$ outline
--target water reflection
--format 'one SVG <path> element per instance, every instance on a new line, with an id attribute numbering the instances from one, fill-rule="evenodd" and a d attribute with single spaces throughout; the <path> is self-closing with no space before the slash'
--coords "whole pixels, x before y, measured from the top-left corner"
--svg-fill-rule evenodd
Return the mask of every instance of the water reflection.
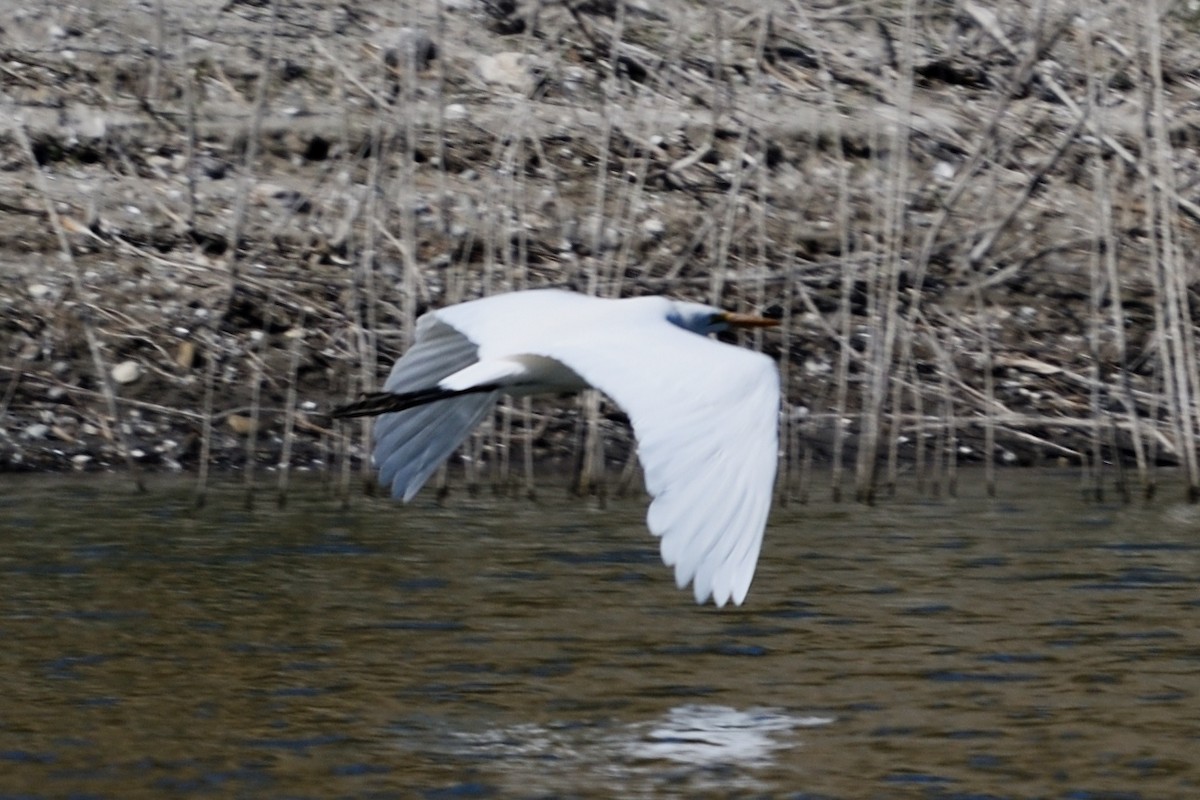
<path id="1" fill-rule="evenodd" d="M 817 503 L 776 513 L 747 606 L 739 609 L 700 608 L 675 588 L 643 526 L 640 500 L 599 510 L 571 501 L 528 504 L 466 497 L 444 508 L 362 500 L 347 514 L 317 490 L 296 498 L 289 511 L 242 512 L 235 492 L 195 515 L 185 486 L 164 485 L 137 499 L 119 482 L 54 478 L 5 481 L 0 490 L 0 797 L 114 796 L 631 797 L 1188 797 L 1197 794 L 1200 679 L 1200 545 L 1190 507 L 1084 504 L 1069 476 L 1010 477 L 1000 500 L 900 501 L 871 508 Z"/>
<path id="2" fill-rule="evenodd" d="M 713 767 L 726 764 L 748 767 L 762 767 L 770 764 L 778 751 L 790 746 L 790 734 L 795 728 L 813 727 L 832 723 L 831 717 L 810 716 L 801 717 L 779 709 L 764 708 L 741 710 L 724 706 L 685 705 L 673 709 L 643 737 L 642 741 L 630 745 L 626 751 L 637 758 L 664 759 L 701 767 Z"/>
<path id="3" fill-rule="evenodd" d="M 449 731 L 438 747 L 442 758 L 502 763 L 506 789 L 554 793 L 589 786 L 597 790 L 619 785 L 625 793 L 637 789 L 649 791 L 660 785 L 698 789 L 767 789 L 757 772 L 774 764 L 780 754 L 801 746 L 795 730 L 830 724 L 831 717 L 799 716 L 781 709 L 761 708 L 740 709 L 717 705 L 684 704 L 670 709 L 661 718 L 629 723 L 560 723 L 544 725 L 526 723 L 471 732 Z M 430 747 L 431 731 L 409 728 L 398 741 L 401 746 L 417 750 Z"/>

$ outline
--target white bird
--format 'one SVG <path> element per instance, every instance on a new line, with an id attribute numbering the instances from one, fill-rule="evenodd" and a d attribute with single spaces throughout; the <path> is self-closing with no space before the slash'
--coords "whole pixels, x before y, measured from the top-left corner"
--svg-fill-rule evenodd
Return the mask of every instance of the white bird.
<path id="1" fill-rule="evenodd" d="M 710 339 L 705 335 L 737 327 L 763 327 L 778 321 L 655 296 L 610 300 L 559 290 L 543 289 L 495 295 L 426 313 L 418 319 L 414 345 L 394 364 L 383 390 L 332 412 L 334 418 L 383 414 L 375 426 L 373 455 L 381 483 L 408 502 L 438 467 L 493 408 L 501 395 L 574 392 L 594 386 L 615 401 L 630 417 L 651 503 L 646 520 L 650 532 L 661 539 L 661 556 L 666 566 L 673 566 L 679 589 L 692 582 L 696 603 L 742 604 L 754 575 L 772 496 L 777 463 L 780 387 L 777 367 L 768 356 Z"/>

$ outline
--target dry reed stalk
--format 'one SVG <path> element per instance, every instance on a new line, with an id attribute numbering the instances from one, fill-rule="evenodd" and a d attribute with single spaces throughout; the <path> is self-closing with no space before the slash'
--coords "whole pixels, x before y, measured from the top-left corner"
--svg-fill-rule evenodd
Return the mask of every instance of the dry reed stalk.
<path id="1" fill-rule="evenodd" d="M 19 385 L 24 375 L 24 368 L 19 355 L 13 357 L 13 366 L 7 368 L 10 374 L 3 396 L 0 400 L 0 419 L 3 419 L 7 414 Z"/>
<path id="2" fill-rule="evenodd" d="M 416 123 L 418 115 L 417 98 L 417 46 L 406 48 L 407 61 L 402 72 L 401 102 L 396 104 L 395 112 L 401 119 L 404 143 L 399 180 L 396 187 L 396 201 L 400 240 L 403 244 L 400 296 L 402 339 L 402 350 L 407 350 L 414 342 L 417 301 L 420 271 L 416 261 L 418 250 L 416 223 L 416 170 L 418 133 Z"/>
<path id="3" fill-rule="evenodd" d="M 527 396 L 522 399 L 522 414 L 524 421 L 523 458 L 524 493 L 528 500 L 537 500 L 536 479 L 534 465 L 534 445 L 536 433 L 533 421 L 533 406 L 531 397 Z"/>
<path id="4" fill-rule="evenodd" d="M 600 415 L 601 401 L 599 393 L 594 390 L 587 390 L 581 394 L 580 400 L 583 424 L 581 458 L 573 492 L 581 496 L 594 495 L 603 499 L 607 492 L 606 443 Z"/>
<path id="5" fill-rule="evenodd" d="M 511 399 L 505 400 L 510 414 L 518 414 L 520 421 L 522 456 L 523 493 L 528 500 L 537 499 L 534 463 L 534 450 L 535 428 L 532 396 L 526 396 L 521 399 L 519 412 L 514 406 Z M 529 288 L 529 243 L 523 226 L 519 236 L 517 255 L 515 261 L 515 273 L 511 278 L 512 289 L 521 290 Z M 522 180 L 517 199 L 523 211 L 527 211 L 526 200 L 527 188 L 524 183 L 525 170 L 523 165 L 520 171 Z M 540 154 L 539 161 L 543 164 L 549 165 L 549 159 Z M 510 489 L 515 492 L 517 487 L 514 478 Z"/>
<path id="6" fill-rule="evenodd" d="M 978 333 L 980 344 L 981 368 L 984 380 L 984 463 L 986 492 L 989 497 L 996 496 L 995 445 L 995 436 L 996 430 L 994 412 L 996 406 L 993 353 L 989 320 L 989 308 L 986 304 L 983 290 L 977 282 L 972 293 L 978 321 Z"/>
<path id="7" fill-rule="evenodd" d="M 649 153 L 643 150 L 641 156 L 637 158 L 633 170 L 633 180 L 625 184 L 618 184 L 625 189 L 618 194 L 620 208 L 617 215 L 621 229 L 629 232 L 636 231 L 638 224 L 638 213 L 642 206 L 645 193 L 645 184 L 651 163 Z M 630 272 L 637 274 L 640 270 L 635 270 L 633 260 L 633 249 L 639 238 L 635 235 L 628 233 L 621 238 L 620 246 L 606 254 L 607 292 L 608 296 L 619 297 L 624 293 L 626 274 Z"/>
<path id="8" fill-rule="evenodd" d="M 860 401 L 858 445 L 855 460 L 855 500 L 861 503 L 872 503 L 874 499 L 874 484 L 877 464 L 881 419 L 885 394 L 884 389 L 889 374 L 888 365 L 884 363 L 881 329 L 883 323 L 879 297 L 882 269 L 879 258 L 871 260 L 871 268 L 865 281 L 866 291 L 867 346 L 864 362 L 865 375 L 860 391 Z"/>
<path id="9" fill-rule="evenodd" d="M 759 196 L 755 209 L 757 256 L 756 263 L 758 276 L 754 281 L 753 309 L 763 313 L 769 306 L 783 306 L 778 302 L 767 304 L 767 274 L 770 269 L 770 237 L 767 227 L 767 199 L 771 194 L 767 183 L 770 177 L 767 169 L 761 169 L 760 174 Z M 753 342 L 754 349 L 762 352 L 767 332 L 762 328 L 755 328 Z M 790 361 L 789 351 L 785 348 L 781 348 L 781 361 Z M 788 309 L 783 315 L 790 316 L 791 311 L 791 302 L 787 302 Z"/>
<path id="10" fill-rule="evenodd" d="M 734 236 L 738 229 L 737 220 L 742 202 L 742 187 L 747 170 L 745 165 L 747 157 L 746 148 L 749 126 L 743 126 L 739 133 L 735 153 L 736 162 L 732 168 L 732 178 L 728 189 L 724 196 L 725 212 L 722 224 L 718 228 L 716 233 L 717 245 L 713 259 L 709 267 L 710 275 L 709 304 L 716 306 L 721 306 L 726 284 L 730 246 Z"/>
<path id="11" fill-rule="evenodd" d="M 936 348 L 939 365 L 938 371 L 940 382 L 940 387 L 938 406 L 938 423 L 934 436 L 934 448 L 932 454 L 929 473 L 929 492 L 934 499 L 940 497 L 948 448 L 951 446 L 951 438 L 953 413 L 949 382 L 949 369 L 945 362 L 945 356 L 941 348 Z M 926 332 L 926 338 L 932 338 L 937 334 Z"/>
<path id="12" fill-rule="evenodd" d="M 611 147 L 612 127 L 611 116 L 605 113 L 598 146 L 595 186 L 593 190 L 592 211 L 590 217 L 591 229 L 590 254 L 586 261 L 586 273 L 582 276 L 585 293 L 589 295 L 604 295 L 600 268 L 605 236 L 608 183 L 607 174 Z M 605 106 L 610 102 L 605 89 Z M 581 261 L 580 268 L 585 267 Z"/>
<path id="13" fill-rule="evenodd" d="M 468 456 L 465 461 L 466 492 L 472 497 L 477 496 L 480 491 L 485 460 L 484 456 L 486 444 L 494 421 L 494 417 L 485 419 L 474 437 L 469 440 L 468 451 Z"/>
<path id="14" fill-rule="evenodd" d="M 958 466 L 959 444 L 958 432 L 959 427 L 952 394 L 948 393 L 944 395 L 946 427 L 947 431 L 945 456 L 946 460 L 946 492 L 948 497 L 958 497 Z"/>
<path id="15" fill-rule="evenodd" d="M 1087 328 L 1087 336 L 1090 359 L 1091 384 L 1089 394 L 1089 407 L 1092 419 L 1090 462 L 1091 483 L 1088 492 L 1096 502 L 1103 501 L 1103 454 L 1102 427 L 1107 429 L 1108 425 L 1103 425 L 1104 413 L 1101 404 L 1101 388 L 1103 378 L 1100 347 L 1102 311 L 1102 300 L 1106 289 L 1101 274 L 1101 253 L 1093 246 L 1088 268 L 1090 289 Z M 1114 449 L 1113 458 L 1119 460 L 1119 454 Z"/>
<path id="16" fill-rule="evenodd" d="M 793 329 L 795 324 L 794 307 L 794 272 L 789 270 L 785 278 L 784 291 L 785 302 L 781 303 L 783 312 L 779 327 L 779 332 L 781 357 L 778 365 L 783 396 L 780 423 L 780 438 L 783 448 L 783 460 L 779 478 L 779 488 L 777 496 L 782 504 L 786 505 L 791 497 L 798 460 L 799 437 L 797 431 L 798 423 L 791 412 L 792 404 L 789 400 L 790 390 L 793 384 L 792 374 L 793 366 L 792 360 L 789 356 L 792 347 Z"/>
<path id="17" fill-rule="evenodd" d="M 381 301 L 376 280 L 375 266 L 377 259 L 378 227 L 375 223 L 378 215 L 378 204 L 382 189 L 387 124 L 382 107 L 377 105 L 372 123 L 371 146 L 367 157 L 368 163 L 365 203 L 361 207 L 362 239 L 355 267 L 350 270 L 350 305 L 351 337 L 358 359 L 358 388 L 363 393 L 374 391 L 376 384 L 376 372 L 378 361 L 378 309 Z M 359 463 L 359 479 L 364 493 L 372 494 L 377 490 L 369 455 Z M 366 452 L 370 452 L 374 420 L 370 417 L 364 417 L 356 424 Z"/>
<path id="18" fill-rule="evenodd" d="M 902 122 L 896 122 L 892 145 L 894 174 L 889 176 L 888 232 L 884 239 L 890 263 L 886 299 L 885 337 L 883 357 L 889 371 L 891 420 L 888 427 L 886 487 L 889 496 L 895 496 L 898 477 L 900 440 L 903 435 L 903 399 L 908 375 L 915 374 L 911 367 L 911 349 L 914 322 L 900 313 L 900 277 L 908 247 L 909 156 L 915 56 L 915 0 L 907 0 L 903 7 L 900 46 L 894 56 L 899 88 L 898 116 Z M 909 295 L 919 294 L 920 285 L 914 285 Z"/>
<path id="19" fill-rule="evenodd" d="M 888 254 L 886 243 L 890 230 L 885 218 L 891 206 L 887 199 L 895 189 L 895 182 L 887 179 L 882 199 L 875 195 L 868 208 L 872 219 L 865 226 L 879 238 L 885 240 L 884 250 L 867 253 L 862 284 L 864 288 L 864 321 L 862 326 L 865 343 L 859 389 L 859 427 L 854 469 L 855 500 L 861 503 L 871 503 L 874 499 L 874 482 L 877 465 L 884 387 L 887 379 L 887 367 L 883 364 L 882 345 L 884 341 L 881 290 L 886 281 L 884 275 Z M 885 152 L 895 157 L 894 151 L 883 145 L 879 128 L 873 126 L 869 133 L 868 149 L 875 172 L 889 176 L 892 161 L 881 161 Z"/>
<path id="20" fill-rule="evenodd" d="M 113 421 L 116 443 L 138 492 L 144 492 L 145 488 L 140 469 L 134 457 L 127 437 L 124 417 L 118 404 L 110 373 L 106 365 L 92 319 L 95 307 L 85 298 L 83 276 L 50 193 L 45 176 L 35 154 L 22 120 L 17 120 L 10 128 L 31 168 L 35 186 L 45 208 L 46 215 L 55 234 L 61 260 L 66 264 L 77 303 L 77 317 L 84 332 L 93 367 L 104 397 L 109 416 Z"/>
<path id="21" fill-rule="evenodd" d="M 767 258 L 768 238 L 766 227 L 766 202 L 770 195 L 769 186 L 770 174 L 765 164 L 766 156 L 765 152 L 758 158 L 752 157 L 748 150 L 752 125 L 744 125 L 740 131 L 735 152 L 734 182 L 737 197 L 742 195 L 742 187 L 748 178 L 755 178 L 755 184 L 745 194 L 745 202 L 749 204 L 748 215 L 755 231 L 756 261 L 755 290 L 751 305 L 756 310 L 763 309 L 765 302 L 765 276 L 769 266 Z M 770 28 L 770 13 L 757 12 L 758 28 L 755 38 L 753 62 L 756 67 L 749 80 L 750 97 L 747 112 L 751 119 L 763 116 L 761 105 L 764 55 Z M 745 292 L 740 287 L 748 279 L 745 268 L 748 259 L 744 254 L 738 261 L 733 280 L 738 284 L 742 302 L 746 302 Z M 753 331 L 750 337 L 754 350 L 762 351 L 765 329 L 759 328 Z M 726 242 L 726 258 L 729 251 Z M 732 224 L 729 233 L 734 233 Z"/>
<path id="22" fill-rule="evenodd" d="M 604 251 L 608 198 L 608 173 L 613 131 L 612 116 L 608 111 L 612 103 L 609 93 L 618 78 L 617 54 L 623 31 L 625 5 L 620 3 L 609 49 L 611 56 L 607 63 L 609 79 L 601 87 L 604 110 L 600 136 L 597 146 L 597 161 L 592 203 L 590 253 L 583 278 L 586 294 L 604 296 L 609 294 L 604 283 L 603 264 L 601 255 Z M 572 490 L 583 496 L 596 494 L 602 498 L 606 492 L 605 444 L 600 422 L 600 398 L 593 389 L 582 393 L 579 401 L 582 421 L 577 440 L 582 444 Z"/>
<path id="23" fill-rule="evenodd" d="M 869 283 L 869 311 L 872 331 L 869 343 L 870 369 L 863 395 L 862 427 L 856 470 L 856 497 L 861 502 L 873 502 L 875 497 L 879 453 L 889 392 L 894 386 L 896 344 L 903 323 L 899 318 L 900 276 L 903 266 L 906 238 L 906 212 L 909 183 L 909 151 L 914 83 L 914 1 L 905 0 L 892 96 L 896 114 L 886 150 L 886 179 L 881 236 L 884 250 L 873 263 L 876 267 Z M 891 436 L 896 437 L 900 409 L 893 404 Z M 894 393 L 894 402 L 898 402 L 900 394 Z"/>
<path id="24" fill-rule="evenodd" d="M 1094 129 L 1098 135 L 1092 154 L 1093 200 L 1095 206 L 1096 238 L 1109 300 L 1110 322 L 1116 355 L 1118 384 L 1129 426 L 1139 483 L 1145 493 L 1149 484 L 1148 466 L 1136 399 L 1133 392 L 1125 330 L 1126 319 L 1117 260 L 1119 242 L 1114 234 L 1112 192 L 1109 168 L 1104 157 L 1105 152 L 1099 140 L 1107 133 L 1107 117 L 1104 97 L 1106 82 L 1101 81 L 1094 66 L 1094 35 L 1085 35 L 1085 53 L 1088 59 L 1089 91 L 1089 104 L 1093 109 Z M 1110 417 L 1111 450 L 1117 474 L 1118 489 L 1127 503 L 1129 497 L 1115 420 Z M 1089 25 L 1093 15 L 1085 15 Z"/>
<path id="25" fill-rule="evenodd" d="M 434 99 L 435 112 L 434 149 L 437 164 L 436 181 L 440 226 L 442 234 L 448 234 L 451 229 L 451 196 L 448 188 L 447 155 L 446 143 L 447 135 L 445 114 L 447 81 L 446 58 L 435 58 L 435 76 Z M 446 14 L 442 0 L 435 2 L 435 18 L 436 46 L 444 53 L 447 37 Z"/>
<path id="26" fill-rule="evenodd" d="M 623 466 L 615 483 L 613 494 L 617 497 L 625 497 L 636 491 L 640 491 L 642 485 L 636 483 L 639 464 L 636 452 L 636 447 L 631 447 L 627 455 Z"/>
<path id="27" fill-rule="evenodd" d="M 899 446 L 904 430 L 902 409 L 903 391 L 905 387 L 905 381 L 901 379 L 903 375 L 902 366 L 892 365 L 896 379 L 892 380 L 890 388 L 890 399 L 887 406 L 890 410 L 887 427 L 886 444 L 886 454 L 883 486 L 883 490 L 887 497 L 894 499 L 898 480 L 899 462 Z"/>
<path id="28" fill-rule="evenodd" d="M 228 274 L 228 286 L 226 296 L 226 307 L 231 306 L 239 285 L 239 271 L 240 243 L 248 212 L 249 196 L 255 173 L 260 136 L 266 113 L 274 59 L 274 52 L 278 23 L 278 0 L 271 0 L 269 12 L 270 25 L 268 31 L 262 70 L 258 78 L 252 119 L 247 138 L 235 199 L 226 263 Z"/>
<path id="29" fill-rule="evenodd" d="M 954 497 L 957 493 L 957 482 L 958 426 L 955 408 L 954 382 L 957 382 L 955 365 L 951 354 L 954 350 L 951 341 L 943 346 L 940 336 L 952 337 L 957 334 L 948 326 L 941 331 L 931 327 L 926 333 L 925 340 L 934 353 L 937 361 L 940 384 L 939 396 L 940 400 L 939 414 L 940 418 L 935 447 L 931 489 L 933 496 L 940 496 L 942 482 L 944 479 L 948 496 Z"/>
<path id="30" fill-rule="evenodd" d="M 439 505 L 442 505 L 444 500 L 448 497 L 450 491 L 449 484 L 449 462 L 445 461 L 439 466 L 430 483 L 432 489 L 435 497 Z M 461 446 L 459 452 L 465 452 L 465 446 Z"/>
<path id="31" fill-rule="evenodd" d="M 918 495 L 924 495 L 927 477 L 926 472 L 926 427 L 924 390 L 919 370 L 911 369 L 911 378 L 913 385 L 911 392 L 915 420 L 912 432 L 912 439 L 915 444 L 914 463 L 913 467 Z M 913 322 L 905 327 L 908 334 L 903 348 L 911 360 L 913 342 L 918 330 Z M 919 292 L 919 287 L 913 290 Z"/>
<path id="32" fill-rule="evenodd" d="M 341 466 L 336 494 L 340 499 L 340 507 L 344 510 L 349 508 L 351 504 L 351 494 L 350 489 L 353 472 L 352 468 L 353 462 L 351 455 L 351 435 L 347 426 L 341 426 L 337 431 Z M 348 403 L 353 400 L 354 394 L 350 393 L 346 399 Z M 363 460 L 369 460 L 369 455 L 365 455 Z"/>
<path id="33" fill-rule="evenodd" d="M 1159 327 L 1159 350 L 1169 405 L 1176 434 L 1176 449 L 1185 470 L 1190 503 L 1200 499 L 1200 464 L 1196 448 L 1197 413 L 1194 398 L 1200 397 L 1200 381 L 1197 377 L 1196 356 L 1187 280 L 1187 268 L 1178 254 L 1176 236 L 1178 200 L 1174 188 L 1171 144 L 1166 125 L 1165 91 L 1162 78 L 1161 33 L 1157 14 L 1147 14 L 1140 18 L 1143 26 L 1145 67 L 1148 83 L 1143 82 L 1146 118 L 1145 131 L 1147 151 L 1150 155 L 1149 174 L 1155 178 L 1147 182 L 1147 214 L 1154 214 L 1152 233 L 1156 258 L 1156 290 L 1162 310 L 1161 317 L 1156 308 L 1156 323 Z"/>
<path id="34" fill-rule="evenodd" d="M 841 502 L 844 474 L 845 424 L 849 394 L 849 370 L 852 353 L 851 340 L 853 325 L 851 302 L 857 277 L 857 259 L 853 257 L 850 233 L 851 218 L 849 176 L 849 168 L 843 144 L 844 132 L 841 125 L 835 97 L 831 88 L 832 80 L 825 71 L 822 83 L 821 102 L 831 121 L 837 180 L 835 223 L 838 236 L 840 259 L 840 286 L 837 315 L 838 324 L 837 333 L 838 354 L 835 378 L 834 416 L 830 478 L 831 496 L 834 502 Z"/>
<path id="35" fill-rule="evenodd" d="M 214 398 L 216 377 L 216 366 L 218 359 L 218 342 L 216 332 L 210 328 L 206 332 L 207 348 L 205 370 L 199 460 L 196 487 L 194 493 L 194 503 L 197 508 L 202 507 L 206 504 L 212 447 Z"/>
<path id="36" fill-rule="evenodd" d="M 801 447 L 801 457 L 796 490 L 796 500 L 801 504 L 807 504 L 810 500 L 814 469 L 814 451 L 807 441 Z M 803 426 L 795 426 L 793 430 L 797 446 L 807 424 Z"/>
<path id="37" fill-rule="evenodd" d="M 306 319 L 303 313 L 296 326 L 287 332 L 289 342 L 289 354 L 286 395 L 284 412 L 285 420 L 282 448 L 279 464 L 279 478 L 277 490 L 277 506 L 282 509 L 286 504 L 291 468 L 291 456 L 295 435 L 295 424 L 297 412 L 297 383 L 298 369 Z"/>
<path id="38" fill-rule="evenodd" d="M 315 446 L 321 467 L 318 474 L 321 487 L 327 495 L 334 495 L 334 477 L 332 467 L 336 457 L 330 443 L 331 436 L 322 435 L 317 438 Z"/>
<path id="39" fill-rule="evenodd" d="M 1192 340 L 1191 318 L 1184 275 L 1187 266 L 1177 256 L 1174 244 L 1173 222 L 1170 201 L 1158 192 L 1159 207 L 1158 218 L 1161 243 L 1165 314 L 1165 340 L 1163 349 L 1169 352 L 1165 373 L 1170 376 L 1177 437 L 1176 448 L 1187 475 L 1189 501 L 1194 502 L 1200 498 L 1200 464 L 1197 459 L 1195 406 L 1193 398 L 1197 396 L 1195 383 L 1191 380 Z"/>
<path id="40" fill-rule="evenodd" d="M 513 418 L 515 411 L 511 399 L 503 398 L 499 405 L 498 411 L 500 423 L 495 446 L 495 451 L 497 455 L 495 471 L 491 481 L 493 494 L 500 495 L 508 495 L 512 489 L 512 475 L 511 452 L 514 437 L 513 428 Z"/>
<path id="41" fill-rule="evenodd" d="M 1133 498 L 1126 473 L 1124 461 L 1119 455 L 1120 451 L 1119 429 L 1114 415 L 1109 415 L 1107 429 L 1109 436 L 1109 448 L 1116 455 L 1113 459 L 1114 470 L 1115 474 L 1114 481 L 1114 486 L 1123 503 L 1129 504 Z"/>
<path id="42" fill-rule="evenodd" d="M 1100 154 L 1092 151 L 1093 177 L 1098 178 L 1093 187 L 1094 217 L 1098 228 L 1089 255 L 1088 265 L 1089 297 L 1087 332 L 1090 359 L 1091 383 L 1089 390 L 1089 406 L 1093 421 L 1091 455 L 1093 480 L 1090 493 L 1098 503 L 1103 500 L 1103 447 L 1099 422 L 1102 418 L 1101 397 L 1101 383 L 1102 379 L 1100 341 L 1102 334 L 1102 304 L 1105 294 L 1110 292 L 1115 305 L 1119 297 L 1118 287 L 1105 287 L 1106 275 L 1102 272 L 1103 248 L 1105 244 L 1103 226 L 1111 227 L 1111 220 L 1104 222 L 1099 219 L 1111 210 L 1101 192 L 1106 187 L 1095 164 L 1100 160 Z M 1096 83 L 1097 71 L 1093 43 L 1094 39 L 1090 30 L 1085 34 L 1084 53 L 1088 69 L 1087 102 L 1088 116 L 1097 108 L 1102 90 Z M 1121 461 L 1119 452 L 1114 445 L 1112 451 L 1113 461 Z M 1084 25 L 1090 25 L 1092 15 L 1088 15 Z M 1111 425 L 1104 425 L 1107 432 L 1112 430 Z M 1097 121 L 1097 130 L 1102 123 Z"/>
<path id="43" fill-rule="evenodd" d="M 635 227 L 639 200 L 642 195 L 649 166 L 648 153 L 641 153 L 633 182 L 614 180 L 611 188 L 607 185 L 610 181 L 607 174 L 615 155 L 612 151 L 613 130 L 607 114 L 602 142 L 605 151 L 601 154 L 594 197 L 591 266 L 589 277 L 589 293 L 610 297 L 621 297 L 625 270 L 630 261 L 631 249 L 636 238 L 632 233 Z M 626 3 L 618 3 L 606 44 L 595 39 L 599 53 L 606 56 L 603 61 L 605 76 L 602 89 L 606 109 L 612 104 L 611 88 L 621 86 L 629 81 L 619 57 L 623 49 L 626 21 Z M 631 115 L 638 121 L 649 118 L 651 110 L 645 107 L 645 95 L 638 95 L 634 105 L 642 112 Z M 626 232 L 615 246 L 606 246 L 608 227 Z M 621 131 L 629 136 L 633 131 Z"/>
<path id="44" fill-rule="evenodd" d="M 159 97 L 159 87 L 163 70 L 163 60 L 165 20 L 164 5 L 163 0 L 156 0 L 154 7 L 155 22 L 152 46 L 154 56 L 150 64 L 150 70 L 147 80 L 147 87 L 144 99 L 146 103 L 152 106 L 156 103 Z"/>
<path id="45" fill-rule="evenodd" d="M 504 232 L 504 244 L 500 249 L 500 260 L 503 266 L 503 276 L 497 289 L 503 292 L 525 287 L 527 268 L 528 245 L 525 225 L 520 222 L 528 217 L 524 200 L 526 193 L 525 173 L 527 164 L 524 136 L 515 136 L 505 150 L 504 168 L 502 172 L 506 177 L 502 190 L 505 194 L 501 207 L 512 210 L 512 216 L 515 221 L 515 230 Z M 499 425 L 491 426 L 495 439 L 491 448 L 497 455 L 494 474 L 491 479 L 493 494 L 507 494 L 513 489 L 511 463 L 515 407 L 511 398 L 504 396 L 499 404 L 494 419 L 498 413 Z"/>
<path id="46" fill-rule="evenodd" d="M 252 336 L 247 356 L 251 363 L 251 392 L 249 412 L 249 425 L 246 434 L 244 478 L 244 507 L 248 510 L 253 509 L 256 487 L 256 475 L 258 432 L 261 422 L 261 389 L 263 378 L 263 361 L 261 350 L 266 340 L 266 334 L 264 329 L 257 338 Z"/>
<path id="47" fill-rule="evenodd" d="M 185 67 L 184 82 L 186 114 L 185 151 L 185 179 L 187 191 L 187 210 L 186 222 L 188 235 L 195 235 L 197 231 L 196 224 L 197 200 L 197 176 L 198 166 L 196 157 L 197 147 L 197 128 L 196 79 L 195 68 L 191 66 L 189 51 L 185 43 L 184 50 Z"/>
<path id="48" fill-rule="evenodd" d="M 1152 480 L 1149 459 L 1147 455 L 1143 427 L 1133 389 L 1125 331 L 1126 321 L 1118 271 L 1117 256 L 1118 243 L 1113 231 L 1111 199 L 1107 167 L 1096 157 L 1096 182 L 1101 201 L 1101 208 L 1098 216 L 1101 227 L 1100 236 L 1103 243 L 1103 258 L 1109 286 L 1109 306 L 1112 316 L 1112 326 L 1117 354 L 1120 388 L 1126 410 L 1139 482 L 1144 494 L 1148 494 Z M 1120 457 L 1114 459 L 1120 465 Z"/>

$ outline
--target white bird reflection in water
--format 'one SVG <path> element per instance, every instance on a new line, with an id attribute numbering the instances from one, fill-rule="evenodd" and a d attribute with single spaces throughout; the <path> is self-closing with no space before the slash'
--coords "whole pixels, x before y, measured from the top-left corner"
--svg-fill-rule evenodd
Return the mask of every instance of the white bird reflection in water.
<path id="1" fill-rule="evenodd" d="M 731 764 L 747 767 L 762 767 L 770 764 L 776 751 L 790 746 L 793 742 L 784 736 L 797 728 L 826 725 L 833 721 L 831 717 L 798 716 L 776 709 L 764 708 L 741 710 L 719 705 L 684 705 L 671 710 L 663 721 L 643 736 L 642 740 L 629 743 L 630 756 L 648 759 L 663 759 L 700 766 Z"/>
<path id="2" fill-rule="evenodd" d="M 437 750 L 450 759 L 468 758 L 477 765 L 491 763 L 490 778 L 499 784 L 551 792 L 569 788 L 610 788 L 613 780 L 620 781 L 623 791 L 650 790 L 664 781 L 677 788 L 702 788 L 718 784 L 726 788 L 754 789 L 761 785 L 754 772 L 776 765 L 779 755 L 800 745 L 794 731 L 831 724 L 831 717 L 797 715 L 773 707 L 738 709 L 726 706 L 689 704 L 672 708 L 660 718 L 632 723 L 558 726 L 525 723 L 476 732 L 455 731 Z M 429 741 L 409 743 L 429 754 Z"/>

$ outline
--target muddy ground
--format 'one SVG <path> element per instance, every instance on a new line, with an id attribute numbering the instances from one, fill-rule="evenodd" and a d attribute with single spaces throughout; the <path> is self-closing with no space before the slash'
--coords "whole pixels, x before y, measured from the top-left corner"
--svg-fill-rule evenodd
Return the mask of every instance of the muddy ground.
<path id="1" fill-rule="evenodd" d="M 135 461 L 154 470 L 278 463 L 327 468 L 346 448 L 323 413 L 387 371 L 420 311 L 483 293 L 558 284 L 608 294 L 662 293 L 783 314 L 785 325 L 760 343 L 785 369 L 788 458 L 828 464 L 841 426 L 849 459 L 861 439 L 864 407 L 898 423 L 880 435 L 881 459 L 895 440 L 900 461 L 948 459 L 1024 464 L 1089 458 L 1098 421 L 1102 459 L 1131 460 L 1130 406 L 1153 427 L 1151 460 L 1174 464 L 1181 449 L 1162 388 L 1162 274 L 1177 275 L 1185 314 L 1194 306 L 1195 270 L 1182 255 L 1196 252 L 1196 124 L 1200 119 L 1200 22 L 1180 3 L 1151 25 L 1142 3 L 790 2 L 367 2 L 99 0 L 77 4 L 3 3 L 1 78 L 8 123 L 0 132 L 0 470 L 110 469 L 122 463 L 122 437 Z M 503 431 L 533 425 L 537 460 L 572 465 L 583 436 L 576 405 L 504 415 L 472 448 L 477 463 L 503 461 Z M 610 464 L 625 464 L 629 439 L 623 415 L 604 405 L 599 420 Z M 350 457 L 361 458 L 360 429 L 351 426 Z M 847 353 L 844 403 L 837 385 L 842 352 Z M 887 391 L 872 397 L 870 377 L 880 373 Z"/>

